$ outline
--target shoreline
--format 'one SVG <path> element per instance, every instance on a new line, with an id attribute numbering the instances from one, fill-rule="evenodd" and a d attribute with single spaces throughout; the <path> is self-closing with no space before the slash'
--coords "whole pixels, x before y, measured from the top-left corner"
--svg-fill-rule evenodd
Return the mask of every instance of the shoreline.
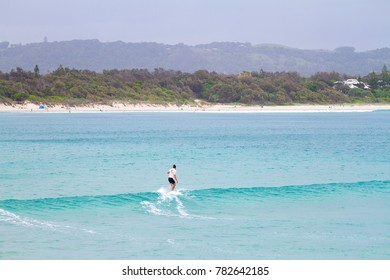
<path id="1" fill-rule="evenodd" d="M 138 104 L 118 102 L 114 102 L 112 106 L 108 105 L 93 104 L 84 106 L 70 107 L 63 105 L 44 106 L 43 108 L 36 104 L 31 103 L 10 105 L 0 104 L 0 112 L 21 113 L 41 113 L 50 112 L 54 113 L 69 112 L 155 112 L 253 112 L 257 113 L 266 112 L 287 112 L 305 112 L 309 113 L 320 112 L 367 112 L 381 110 L 390 110 L 390 104 L 348 104 L 326 105 L 289 105 L 283 106 L 279 105 L 271 106 L 262 106 L 219 104 L 207 105 L 198 103 L 191 105 L 183 105 L 179 106 L 175 104 L 150 104 L 142 103 Z"/>

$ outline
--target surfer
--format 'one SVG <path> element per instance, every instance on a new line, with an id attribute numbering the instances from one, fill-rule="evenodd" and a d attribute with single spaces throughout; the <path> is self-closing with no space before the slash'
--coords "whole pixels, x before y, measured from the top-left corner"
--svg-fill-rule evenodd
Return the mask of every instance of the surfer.
<path id="1" fill-rule="evenodd" d="M 174 164 L 172 168 L 168 170 L 167 174 L 168 172 L 169 176 L 168 174 L 168 180 L 170 184 L 171 188 L 171 190 L 172 192 L 175 188 L 176 184 L 178 184 L 178 180 L 176 174 L 176 165 Z"/>

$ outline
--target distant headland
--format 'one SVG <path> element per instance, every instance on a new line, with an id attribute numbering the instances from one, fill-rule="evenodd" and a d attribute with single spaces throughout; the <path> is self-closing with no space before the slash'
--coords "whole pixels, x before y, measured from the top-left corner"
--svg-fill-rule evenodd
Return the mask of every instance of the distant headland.
<path id="1" fill-rule="evenodd" d="M 271 44 L 257 44 L 234 42 L 218 42 L 193 46 L 181 44 L 169 45 L 151 42 L 147 43 L 103 42 L 96 40 L 79 40 L 52 42 L 45 41 L 40 43 L 20 44 L 12 44 L 0 41 L 0 71 L 7 72 L 18 67 L 31 71 L 38 64 L 42 74 L 56 70 L 59 65 L 70 68 L 85 69 L 98 72 L 115 69 L 146 69 L 150 71 L 160 68 L 191 73 L 201 69 L 213 72 L 228 74 L 238 74 L 244 71 L 258 71 L 263 70 L 269 72 L 296 72 L 304 76 L 309 76 L 319 72 L 336 72 L 351 75 L 364 75 L 373 71 L 380 71 L 384 64 L 390 65 L 390 48 L 386 47 L 370 51 L 358 52 L 352 47 L 340 47 L 333 50 L 306 50 Z"/>

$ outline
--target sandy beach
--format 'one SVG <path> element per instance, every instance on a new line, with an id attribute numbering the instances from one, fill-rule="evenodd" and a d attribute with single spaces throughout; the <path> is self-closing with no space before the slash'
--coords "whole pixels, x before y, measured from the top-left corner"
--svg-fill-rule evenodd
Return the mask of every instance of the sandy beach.
<path id="1" fill-rule="evenodd" d="M 39 112 L 43 113 L 48 112 L 177 112 L 181 111 L 186 112 L 360 112 L 380 110 L 390 110 L 390 104 L 365 104 L 321 105 L 299 105 L 277 106 L 251 106 L 241 105 L 219 104 L 207 105 L 198 103 L 190 105 L 183 105 L 179 106 L 175 104 L 149 104 L 141 103 L 137 104 L 118 102 L 114 102 L 112 106 L 108 105 L 92 104 L 87 106 L 71 107 L 64 105 L 43 105 L 43 107 L 37 104 L 30 103 L 10 105 L 0 104 L 0 112 Z"/>

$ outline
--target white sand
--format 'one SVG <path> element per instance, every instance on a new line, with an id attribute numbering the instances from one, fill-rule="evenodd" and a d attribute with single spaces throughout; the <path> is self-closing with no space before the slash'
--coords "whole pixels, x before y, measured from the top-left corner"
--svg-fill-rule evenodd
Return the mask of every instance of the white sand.
<path id="1" fill-rule="evenodd" d="M 44 109 L 39 109 L 39 105 L 30 103 L 20 104 L 9 106 L 0 103 L 0 112 L 144 112 L 142 111 L 149 112 L 153 111 L 158 112 L 176 112 L 180 111 L 187 112 L 359 112 L 381 110 L 390 110 L 390 105 L 365 104 L 354 105 L 350 104 L 340 105 L 304 105 L 282 106 L 257 106 L 235 105 L 220 104 L 216 105 L 207 105 L 199 103 L 196 103 L 192 105 L 186 105 L 178 106 L 174 104 L 160 105 L 162 104 L 138 104 L 115 102 L 112 106 L 95 104 L 87 106 L 77 107 L 70 107 L 58 105 L 54 106 L 48 106 L 44 105 Z"/>

